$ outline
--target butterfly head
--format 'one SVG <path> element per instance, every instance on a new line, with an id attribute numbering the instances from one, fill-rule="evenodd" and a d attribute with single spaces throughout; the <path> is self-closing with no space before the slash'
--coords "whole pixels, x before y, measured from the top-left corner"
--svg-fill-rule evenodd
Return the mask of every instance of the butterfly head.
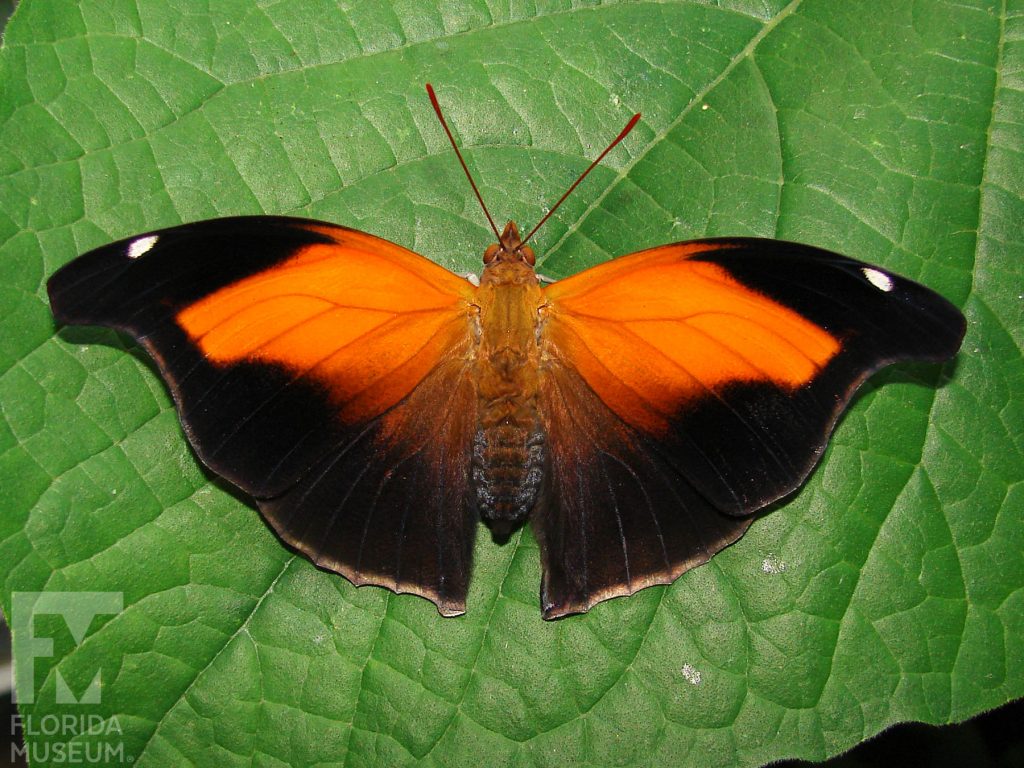
<path id="1" fill-rule="evenodd" d="M 535 264 L 536 258 L 532 249 L 528 246 L 523 244 L 517 226 L 513 221 L 509 221 L 500 236 L 498 243 L 491 244 L 485 251 L 483 258 L 485 266 L 506 262 L 522 262 L 531 267 Z"/>

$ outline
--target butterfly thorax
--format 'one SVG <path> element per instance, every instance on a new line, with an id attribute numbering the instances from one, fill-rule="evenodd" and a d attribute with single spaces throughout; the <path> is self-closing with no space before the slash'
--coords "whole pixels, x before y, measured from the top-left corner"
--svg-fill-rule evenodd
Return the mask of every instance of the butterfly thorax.
<path id="1" fill-rule="evenodd" d="M 502 248 L 499 256 L 487 262 L 474 304 L 478 307 L 476 370 L 478 398 L 478 422 L 473 445 L 472 478 L 478 510 L 498 537 L 502 537 L 529 514 L 535 503 L 543 472 L 545 449 L 537 408 L 539 351 L 538 336 L 539 310 L 545 301 L 532 265 Z M 514 233 L 517 246 L 518 234 L 506 227 L 506 235 Z"/>

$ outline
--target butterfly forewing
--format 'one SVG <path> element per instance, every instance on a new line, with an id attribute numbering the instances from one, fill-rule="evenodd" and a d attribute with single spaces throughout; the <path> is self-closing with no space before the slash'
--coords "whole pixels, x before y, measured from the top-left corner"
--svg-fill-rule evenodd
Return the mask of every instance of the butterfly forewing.
<path id="1" fill-rule="evenodd" d="M 312 559 L 361 583 L 373 583 L 429 596 L 447 614 L 462 612 L 475 526 L 464 503 L 474 409 L 469 364 L 471 284 L 427 260 L 381 238 L 317 222 L 289 218 L 251 217 L 200 222 L 132 238 L 89 252 L 52 276 L 48 287 L 55 316 L 61 321 L 111 326 L 129 333 L 149 351 L 172 391 L 186 434 L 203 462 L 252 496 L 281 536 Z M 443 443 L 429 442 L 435 409 L 453 416 L 442 424 Z"/>
<path id="2" fill-rule="evenodd" d="M 809 246 L 760 239 L 725 239 L 673 244 L 609 262 L 548 287 L 543 339 L 542 399 L 553 466 L 543 512 L 532 519 L 542 547 L 546 615 L 580 612 L 607 595 L 627 594 L 651 583 L 666 583 L 737 538 L 747 526 L 744 517 L 796 489 L 818 461 L 837 420 L 858 385 L 875 370 L 901 360 L 944 360 L 957 352 L 964 333 L 964 318 L 950 303 L 925 287 L 869 265 Z"/>

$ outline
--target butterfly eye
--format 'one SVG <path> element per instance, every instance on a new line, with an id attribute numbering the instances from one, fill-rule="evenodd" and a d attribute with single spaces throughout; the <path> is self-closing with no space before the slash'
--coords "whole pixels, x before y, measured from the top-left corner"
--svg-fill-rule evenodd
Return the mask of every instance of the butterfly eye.
<path id="1" fill-rule="evenodd" d="M 484 253 L 483 260 L 484 264 L 490 264 L 495 258 L 499 250 L 499 244 L 492 244 L 488 246 Z"/>
<path id="2" fill-rule="evenodd" d="M 531 266 L 535 266 L 536 259 L 534 251 L 528 246 L 522 246 L 519 250 L 523 257 L 526 263 Z"/>

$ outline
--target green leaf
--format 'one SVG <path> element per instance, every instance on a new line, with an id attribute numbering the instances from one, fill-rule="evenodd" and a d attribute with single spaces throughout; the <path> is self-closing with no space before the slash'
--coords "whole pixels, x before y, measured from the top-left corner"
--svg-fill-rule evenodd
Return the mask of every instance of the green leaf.
<path id="1" fill-rule="evenodd" d="M 1024 3 L 1018 0 L 888 4 L 763 0 L 625 3 L 370 3 L 128 0 L 23 0 L 9 25 L 0 59 L 0 552 L 4 609 L 16 628 L 21 697 L 35 766 L 60 763 L 58 748 L 110 747 L 139 766 L 330 765 L 756 765 L 785 756 L 825 759 L 899 721 L 955 722 L 1024 694 L 1024 364 L 1024 163 Z M 645 118 L 536 237 L 544 273 L 558 277 L 639 248 L 701 235 L 752 234 L 804 241 L 871 261 L 925 282 L 964 308 L 970 324 L 961 356 L 948 366 L 904 366 L 874 378 L 845 417 L 819 470 L 789 503 L 755 523 L 743 540 L 668 588 L 656 587 L 552 624 L 540 620 L 538 552 L 528 532 L 499 547 L 480 534 L 467 616 L 445 620 L 423 599 L 353 586 L 289 553 L 250 504 L 202 472 L 182 435 L 165 388 L 134 344 L 106 330 L 53 328 L 44 280 L 78 253 L 132 233 L 216 215 L 266 213 L 307 215 L 363 229 L 416 249 L 458 272 L 476 268 L 490 235 L 425 97 L 425 81 L 433 82 L 495 215 L 531 224 L 636 110 Z M 12 616 L 14 602 L 41 591 L 122 592 L 124 610 L 96 615 L 80 643 L 60 615 Z M 99 703 L 62 704 L 85 693 L 100 671 Z M 54 644 L 26 653 L 29 632 Z"/>

